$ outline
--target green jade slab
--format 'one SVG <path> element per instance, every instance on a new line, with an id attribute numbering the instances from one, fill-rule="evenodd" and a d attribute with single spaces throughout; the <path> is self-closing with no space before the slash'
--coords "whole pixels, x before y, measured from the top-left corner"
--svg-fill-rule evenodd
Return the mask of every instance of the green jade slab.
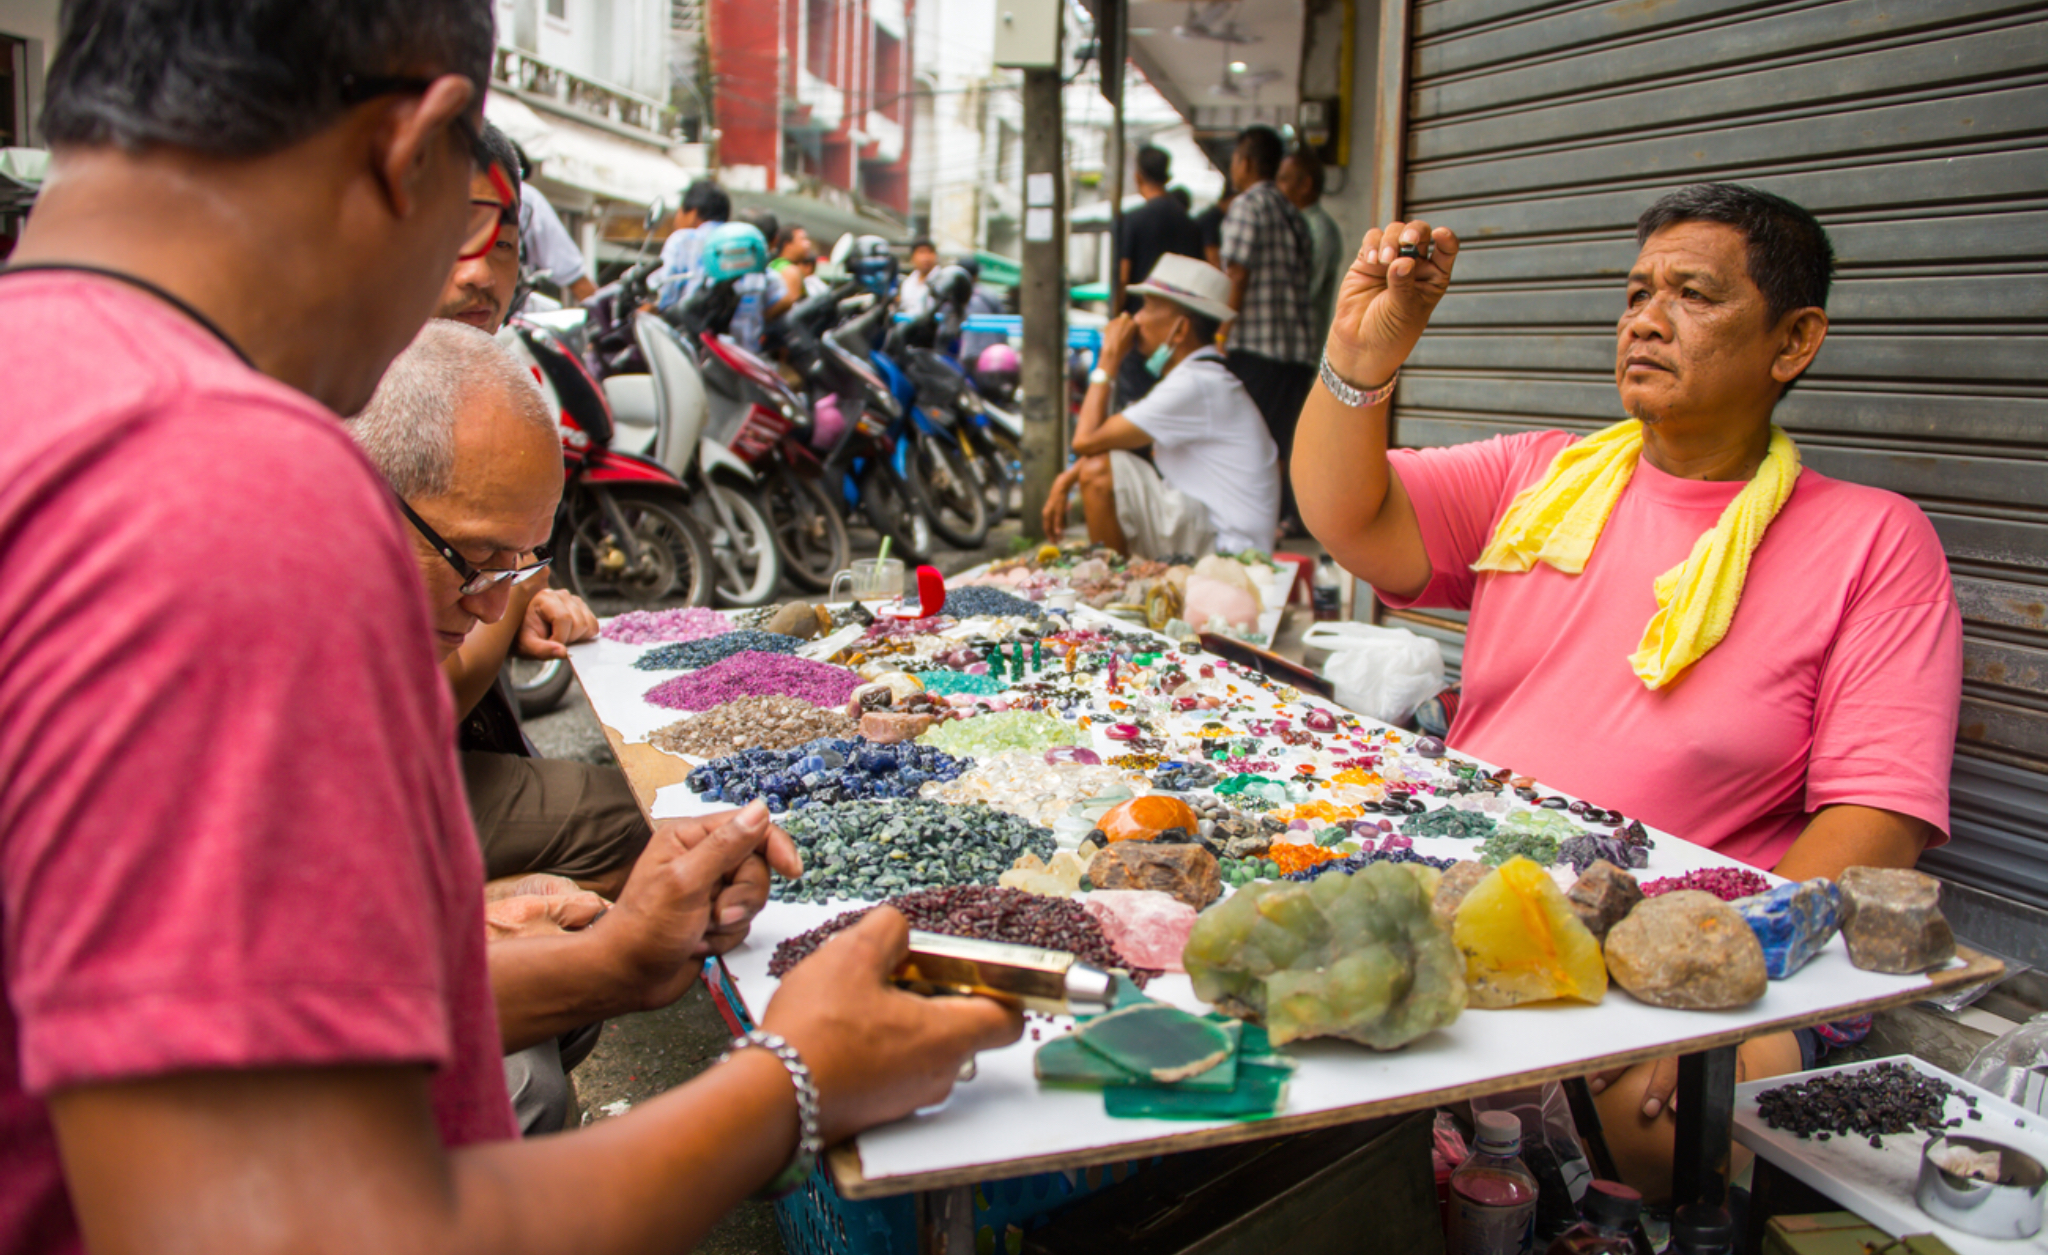
<path id="1" fill-rule="evenodd" d="M 1114 1118 L 1205 1119 L 1230 1118 L 1260 1118 L 1274 1116 L 1284 1104 L 1286 1087 L 1296 1065 L 1280 1055 L 1240 1059 L 1236 1084 L 1228 1091 L 1198 1091 L 1182 1085 L 1167 1087 L 1140 1086 L 1104 1088 L 1103 1095 L 1106 1114 Z"/>
<path id="2" fill-rule="evenodd" d="M 1157 1086 L 1163 1084 L 1092 1051 L 1073 1035 L 1062 1035 L 1040 1045 L 1034 1055 L 1034 1073 L 1042 1084 L 1095 1088 L 1138 1086 Z M 1207 1092 L 1228 1092 L 1236 1087 L 1243 1030 L 1247 1027 L 1238 1021 L 1218 1020 L 1218 1024 L 1229 1036 L 1231 1053 L 1216 1065 L 1200 1073 L 1170 1084 L 1174 1087 Z"/>
<path id="3" fill-rule="evenodd" d="M 1131 1073 L 1157 1082 L 1180 1082 L 1208 1071 L 1235 1055 L 1239 1040 L 1225 1030 L 1224 1024 L 1185 1012 L 1167 1004 L 1154 1002 L 1118 1009 L 1090 1020 L 1072 1035 L 1082 1046 Z"/>

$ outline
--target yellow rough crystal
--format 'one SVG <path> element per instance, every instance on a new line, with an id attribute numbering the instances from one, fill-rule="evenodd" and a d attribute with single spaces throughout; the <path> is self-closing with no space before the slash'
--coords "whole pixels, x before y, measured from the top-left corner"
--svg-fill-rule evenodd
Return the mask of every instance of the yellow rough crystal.
<path id="1" fill-rule="evenodd" d="M 1490 874 L 1468 893 L 1455 912 L 1453 938 L 1466 960 L 1466 978 L 1472 1006 L 1495 1009 L 1558 998 L 1597 1003 L 1605 996 L 1608 974 L 1600 944 L 1577 917 L 1563 893 L 1543 868 L 1527 858 L 1514 857 Z"/>

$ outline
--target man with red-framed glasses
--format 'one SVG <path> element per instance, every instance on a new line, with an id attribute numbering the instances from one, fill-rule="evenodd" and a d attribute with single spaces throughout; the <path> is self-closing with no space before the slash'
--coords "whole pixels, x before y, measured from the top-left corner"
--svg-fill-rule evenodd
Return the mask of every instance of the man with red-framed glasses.
<path id="1" fill-rule="evenodd" d="M 487 121 L 480 134 L 477 149 L 479 168 L 471 181 L 471 205 L 480 222 L 446 281 L 434 317 L 459 321 L 494 334 L 508 316 L 521 274 L 520 203 L 524 190 L 520 181 L 517 152 L 508 136 Z"/>
<path id="2" fill-rule="evenodd" d="M 494 45 L 490 0 L 68 0 L 42 118 L 53 170 L 0 287 L 0 365 L 12 420 L 0 449 L 0 1065 L 0 1253 L 163 1251 L 596 1252 L 684 1248 L 764 1182 L 800 1184 L 822 1145 L 944 1097 L 969 1052 L 1018 1037 L 1020 1019 L 985 999 L 922 999 L 886 984 L 908 941 L 902 916 L 881 909 L 788 974 L 758 1037 L 695 1080 L 592 1131 L 514 1143 L 492 993 L 520 985 L 529 1005 L 568 1005 L 589 991 L 549 987 L 546 938 L 485 950 L 480 867 L 451 747 L 452 717 L 400 512 L 334 417 L 359 410 L 426 318 L 457 255 L 475 248 L 474 152 Z M 636 923 L 665 937 L 668 971 L 735 910 L 736 875 L 795 855 L 759 812 L 664 828 L 673 910 Z M 637 926 L 624 900 L 585 934 Z"/>

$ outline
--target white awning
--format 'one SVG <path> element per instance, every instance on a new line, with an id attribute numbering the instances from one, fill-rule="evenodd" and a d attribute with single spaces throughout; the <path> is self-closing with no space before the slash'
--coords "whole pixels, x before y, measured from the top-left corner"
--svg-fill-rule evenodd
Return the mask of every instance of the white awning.
<path id="1" fill-rule="evenodd" d="M 677 198 L 690 181 L 703 172 L 686 168 L 670 158 L 665 150 L 541 113 L 503 89 L 491 91 L 486 102 L 486 117 L 521 145 L 538 168 L 538 175 L 549 182 L 579 189 L 599 198 L 645 206 L 663 197 Z"/>

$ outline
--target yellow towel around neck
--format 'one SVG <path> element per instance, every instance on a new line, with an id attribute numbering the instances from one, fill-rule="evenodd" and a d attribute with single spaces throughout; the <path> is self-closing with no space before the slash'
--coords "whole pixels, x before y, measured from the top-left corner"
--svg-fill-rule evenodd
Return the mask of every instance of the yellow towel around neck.
<path id="1" fill-rule="evenodd" d="M 1773 424 L 1768 452 L 1754 477 L 1725 508 L 1717 524 L 1699 537 L 1686 560 L 1657 577 L 1654 587 L 1659 609 L 1646 626 L 1639 648 L 1628 660 L 1636 674 L 1652 691 L 1670 684 L 1725 637 L 1740 598 L 1752 553 L 1795 487 L 1800 471 L 1800 454 L 1789 436 Z M 1632 418 L 1595 433 L 1556 454 L 1541 481 L 1517 493 L 1473 570 L 1525 573 L 1539 560 L 1571 575 L 1582 572 L 1607 521 L 1633 475 L 1643 445 L 1642 424 Z"/>

